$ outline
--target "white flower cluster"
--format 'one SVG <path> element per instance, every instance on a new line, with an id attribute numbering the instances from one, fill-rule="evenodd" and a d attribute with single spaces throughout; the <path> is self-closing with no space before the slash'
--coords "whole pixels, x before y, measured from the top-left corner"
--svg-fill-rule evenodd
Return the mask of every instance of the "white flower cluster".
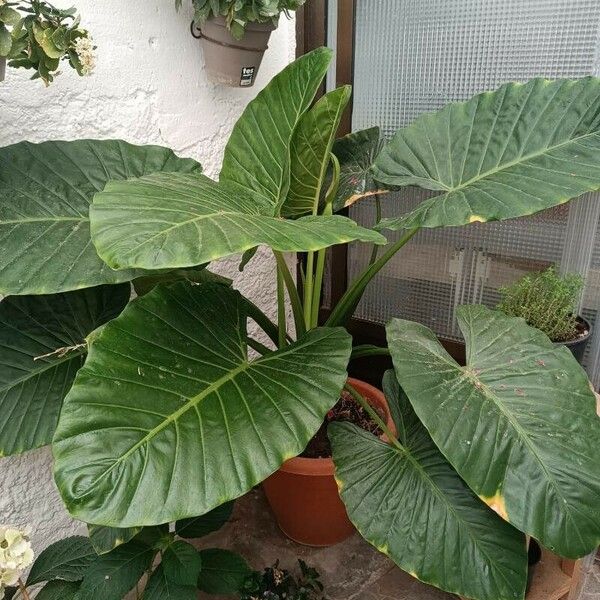
<path id="1" fill-rule="evenodd" d="M 93 42 L 91 38 L 83 36 L 77 38 L 73 44 L 73 47 L 82 66 L 82 75 L 90 75 L 96 66 L 96 59 Z"/>
<path id="2" fill-rule="evenodd" d="M 0 527 L 0 599 L 4 598 L 4 588 L 16 585 L 23 571 L 32 564 L 34 556 L 29 539 L 29 527 L 22 530 L 10 527 Z"/>

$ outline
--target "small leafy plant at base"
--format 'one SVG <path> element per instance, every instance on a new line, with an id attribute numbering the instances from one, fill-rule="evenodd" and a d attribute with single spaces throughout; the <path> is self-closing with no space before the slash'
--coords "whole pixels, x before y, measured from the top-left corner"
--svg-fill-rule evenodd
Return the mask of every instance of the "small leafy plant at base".
<path id="1" fill-rule="evenodd" d="M 75 8 L 61 9 L 41 0 L 0 0 L 0 58 L 7 58 L 10 67 L 34 70 L 33 79 L 41 79 L 47 85 L 52 82 L 57 74 L 61 62 L 66 62 L 82 76 L 90 75 L 95 66 L 94 46 L 87 30 L 80 27 L 80 19 Z"/>
<path id="2" fill-rule="evenodd" d="M 246 25 L 251 22 L 262 23 L 272 23 L 275 27 L 282 12 L 289 17 L 290 12 L 298 9 L 304 4 L 305 0 L 192 0 L 195 11 L 194 20 L 195 24 L 200 27 L 210 18 L 219 17 L 225 17 L 228 28 L 234 38 L 240 39 L 244 36 Z M 176 7 L 180 8 L 183 0 L 176 0 Z"/>
<path id="3" fill-rule="evenodd" d="M 310 567 L 303 561 L 299 559 L 300 574 L 298 578 L 288 571 L 280 568 L 278 561 L 271 567 L 265 569 L 263 573 L 255 573 L 247 580 L 241 600 L 327 600 L 323 595 L 324 587 L 320 580 L 320 575 L 314 568 Z"/>
<path id="4" fill-rule="evenodd" d="M 226 523 L 232 513 L 233 503 L 229 502 L 202 516 L 178 521 L 173 526 L 135 527 L 125 529 L 88 525 L 89 537 L 74 536 L 60 540 L 44 549 L 33 563 L 25 583 L 21 578 L 22 571 L 33 562 L 33 554 L 27 533 L 14 528 L 0 528 L 0 598 L 30 600 L 34 589 L 43 586 L 37 593 L 37 600 L 120 600 L 134 589 L 138 600 L 196 600 L 199 589 L 209 594 L 240 595 L 252 571 L 242 556 L 228 550 L 213 548 L 198 550 L 185 539 L 199 538 L 219 529 Z"/>
<path id="5" fill-rule="evenodd" d="M 538 273 L 525 276 L 510 285 L 500 288 L 502 298 L 497 308 L 509 316 L 524 318 L 528 324 L 544 332 L 553 342 L 562 342 L 574 339 L 578 334 L 576 309 L 584 284 L 583 278 L 578 274 L 559 275 L 553 266 L 546 270 Z"/>

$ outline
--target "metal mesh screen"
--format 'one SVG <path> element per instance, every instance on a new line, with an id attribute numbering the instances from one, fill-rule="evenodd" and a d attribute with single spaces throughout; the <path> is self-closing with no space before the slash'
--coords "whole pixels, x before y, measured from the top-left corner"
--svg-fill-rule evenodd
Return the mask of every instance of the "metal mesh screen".
<path id="1" fill-rule="evenodd" d="M 461 100 L 510 80 L 523 81 L 535 76 L 576 77 L 598 73 L 600 42 L 600 3 L 596 0 L 363 0 L 357 1 L 353 130 L 380 124 L 386 137 L 414 120 L 421 113 L 438 109 L 449 101 Z M 444 337 L 457 338 L 454 310 L 460 303 L 481 302 L 493 306 L 498 300 L 497 288 L 528 272 L 557 264 L 564 270 L 589 273 L 583 308 L 584 315 L 594 321 L 600 302 L 600 248 L 598 232 L 599 195 L 590 195 L 584 199 L 522 219 L 457 228 L 422 231 L 407 245 L 371 284 L 356 316 L 382 324 L 395 315 L 424 322 Z M 431 193 L 413 187 L 382 199 L 386 217 L 410 209 Z M 349 252 L 349 279 L 354 278 L 366 265 L 372 250 L 364 245 L 354 245 Z M 600 384 L 600 334 L 588 349 L 588 366 L 593 379 Z M 365 201 L 355 206 L 351 215 L 363 224 L 373 224 L 374 201 Z"/>

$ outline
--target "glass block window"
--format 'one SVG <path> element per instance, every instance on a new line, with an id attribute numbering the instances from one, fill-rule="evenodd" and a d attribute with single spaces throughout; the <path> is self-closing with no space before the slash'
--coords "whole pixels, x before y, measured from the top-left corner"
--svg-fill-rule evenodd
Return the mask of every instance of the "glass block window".
<path id="1" fill-rule="evenodd" d="M 508 81 L 524 81 L 536 76 L 571 77 L 600 74 L 600 2 L 596 0 L 361 0 L 356 3 L 356 22 L 353 130 L 379 125 L 386 137 L 424 112 L 436 110 L 450 101 L 463 100 Z M 384 324 L 393 316 L 418 320 L 433 328 L 440 336 L 455 339 L 459 336 L 454 317 L 456 305 L 481 302 L 492 307 L 498 300 L 497 288 L 525 274 L 555 264 L 565 271 L 579 271 L 588 278 L 581 312 L 593 322 L 600 307 L 600 194 L 591 194 L 566 206 L 557 207 L 528 218 L 456 228 L 421 231 L 376 278 L 359 307 L 357 317 Z M 385 216 L 401 214 L 432 194 L 413 187 L 381 199 Z M 350 280 L 360 273 L 369 260 L 371 249 L 364 245 L 354 245 L 349 252 L 348 273 Z M 588 348 L 587 366 L 594 383 L 600 386 L 600 331 Z M 366 200 L 354 206 L 352 216 L 365 225 L 374 223 L 374 201 Z"/>

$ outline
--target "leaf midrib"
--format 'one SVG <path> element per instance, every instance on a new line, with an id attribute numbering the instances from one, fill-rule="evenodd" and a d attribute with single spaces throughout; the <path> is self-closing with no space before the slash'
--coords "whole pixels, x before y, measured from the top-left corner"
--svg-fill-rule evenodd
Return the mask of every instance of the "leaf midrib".
<path id="1" fill-rule="evenodd" d="M 393 451 L 399 457 L 404 456 L 415 469 L 417 473 L 439 499 L 442 503 L 461 525 L 471 539 L 473 544 L 488 561 L 488 564 L 492 565 L 497 564 L 484 549 L 481 548 L 477 539 L 472 532 L 470 524 L 461 516 L 456 512 L 454 507 L 442 489 L 433 480 L 415 456 L 409 446 L 398 443 L 390 444 L 377 439 L 378 443 L 385 445 L 388 449 Z M 501 570 L 497 569 L 508 585 L 509 589 L 511 587 L 510 582 L 503 574 Z M 425 430 L 420 433 L 428 435 Z M 441 455 L 442 459 L 446 459 Z"/>
<path id="2" fill-rule="evenodd" d="M 509 162 L 500 167 L 496 167 L 478 175 L 465 182 L 453 187 L 447 187 L 447 191 L 443 195 L 458 191 L 467 187 L 478 181 L 486 179 L 491 176 L 504 171 L 512 167 L 526 162 L 549 153 L 566 145 L 580 141 L 588 137 L 598 136 L 600 132 L 594 131 L 580 136 L 570 138 L 562 142 L 525 156 L 521 156 L 517 159 Z M 437 183 L 443 183 L 443 182 L 433 179 Z"/>

